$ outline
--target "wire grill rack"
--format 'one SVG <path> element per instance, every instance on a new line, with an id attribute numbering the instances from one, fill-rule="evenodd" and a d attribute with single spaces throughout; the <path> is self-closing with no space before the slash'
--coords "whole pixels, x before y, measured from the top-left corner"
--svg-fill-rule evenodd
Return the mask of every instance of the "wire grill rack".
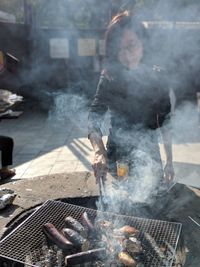
<path id="1" fill-rule="evenodd" d="M 37 264 L 40 254 L 42 246 L 47 243 L 42 230 L 42 225 L 48 222 L 54 224 L 59 231 L 64 227 L 64 218 L 67 216 L 71 216 L 80 221 L 81 215 L 86 211 L 94 221 L 96 217 L 108 220 L 112 220 L 116 225 L 123 225 L 127 224 L 136 228 L 153 239 L 158 246 L 164 243 L 169 245 L 168 246 L 170 258 L 161 260 L 158 256 L 156 249 L 152 248 L 144 239 L 145 252 L 147 256 L 143 266 L 148 267 L 170 267 L 172 266 L 181 229 L 181 224 L 179 223 L 169 222 L 157 220 L 146 219 L 98 211 L 58 201 L 48 200 L 34 212 L 25 220 L 3 239 L 0 242 L 0 256 L 14 261 L 23 263 L 26 266 L 33 266 L 40 267 Z M 25 263 L 27 255 L 30 255 L 30 252 L 37 252 L 35 258 L 31 264 Z"/>

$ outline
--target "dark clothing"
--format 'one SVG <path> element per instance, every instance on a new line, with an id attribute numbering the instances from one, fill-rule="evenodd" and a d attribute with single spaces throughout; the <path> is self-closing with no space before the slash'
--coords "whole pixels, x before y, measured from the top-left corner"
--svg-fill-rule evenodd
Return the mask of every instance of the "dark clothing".
<path id="1" fill-rule="evenodd" d="M 5 136 L 0 136 L 0 149 L 2 153 L 1 155 L 2 167 L 6 167 L 7 166 L 12 165 L 12 157 L 14 142 L 12 138 Z"/>
<path id="2" fill-rule="evenodd" d="M 111 77 L 106 74 L 101 75 L 96 94 L 91 106 L 89 119 L 90 125 L 90 132 L 94 129 L 100 131 L 100 125 L 102 117 L 109 108 L 111 115 L 111 126 L 114 132 L 120 128 L 125 129 L 129 129 L 134 126 L 151 129 L 155 129 L 162 125 L 167 115 L 170 111 L 170 102 L 168 90 L 164 90 L 158 76 L 160 74 L 143 66 L 132 72 L 121 68 L 120 71 L 112 70 Z"/>
<path id="3" fill-rule="evenodd" d="M 154 176 L 156 171 L 156 175 L 161 177 L 163 175 L 162 166 L 158 142 L 156 129 L 162 126 L 169 113 L 171 108 L 169 94 L 168 90 L 162 89 L 162 75 L 161 73 L 142 65 L 133 71 L 129 71 L 120 65 L 116 65 L 107 72 L 102 72 L 95 96 L 90 108 L 89 119 L 89 134 L 93 132 L 99 132 L 102 136 L 101 125 L 105 113 L 109 109 L 111 118 L 111 126 L 107 144 L 107 153 L 110 166 L 112 170 L 116 169 L 116 161 L 124 158 L 129 160 L 130 164 L 134 169 L 134 174 L 139 173 L 144 175 L 143 170 L 145 165 L 147 173 L 150 165 Z"/>

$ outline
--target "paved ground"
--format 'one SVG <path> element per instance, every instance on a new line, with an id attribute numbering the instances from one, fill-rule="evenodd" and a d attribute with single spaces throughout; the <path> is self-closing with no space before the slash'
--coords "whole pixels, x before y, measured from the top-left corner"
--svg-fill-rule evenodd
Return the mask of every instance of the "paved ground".
<path id="1" fill-rule="evenodd" d="M 19 179 L 30 178 L 38 176 L 58 173 L 90 170 L 91 169 L 90 165 L 92 153 L 91 147 L 86 137 L 86 133 L 83 133 L 71 123 L 66 123 L 62 128 L 58 125 L 52 125 L 52 121 L 48 121 L 48 116 L 45 114 L 40 112 L 26 113 L 21 117 L 16 120 L 11 120 L 3 121 L 0 126 L 1 135 L 8 135 L 13 137 L 15 141 L 14 156 L 14 167 L 16 168 L 17 174 L 13 179 Z"/>
<path id="2" fill-rule="evenodd" d="M 8 135 L 13 137 L 15 141 L 14 154 L 14 166 L 17 172 L 16 176 L 12 178 L 12 181 L 46 175 L 61 173 L 91 171 L 91 163 L 93 156 L 91 146 L 87 138 L 87 129 L 86 122 L 81 125 L 75 124 L 66 119 L 64 123 L 53 119 L 49 119 L 48 114 L 37 111 L 34 107 L 24 112 L 21 117 L 15 120 L 5 120 L 0 123 L 0 131 L 1 135 Z M 184 126 L 176 129 L 177 134 L 173 146 L 174 162 L 176 174 L 176 178 L 178 182 L 200 187 L 200 130 L 195 119 L 194 123 L 190 124 L 186 121 Z M 161 143 L 160 149 L 164 161 L 163 147 Z M 177 139 L 177 136 L 182 137 Z"/>

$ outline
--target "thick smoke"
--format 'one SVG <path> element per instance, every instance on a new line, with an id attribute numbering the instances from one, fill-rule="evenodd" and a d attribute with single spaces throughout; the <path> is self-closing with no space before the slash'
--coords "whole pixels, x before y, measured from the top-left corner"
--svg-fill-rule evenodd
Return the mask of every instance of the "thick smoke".
<path id="1" fill-rule="evenodd" d="M 192 103 L 187 101 L 188 102 L 184 102 L 175 110 L 174 115 L 173 115 L 171 120 L 173 132 L 174 142 L 178 144 L 182 143 L 186 145 L 189 143 L 194 143 L 199 141 L 199 133 L 198 129 L 199 121 L 199 115 L 197 105 L 196 103 Z"/>
<path id="2" fill-rule="evenodd" d="M 59 125 L 67 128 L 67 123 L 72 124 L 81 132 L 86 133 L 87 131 L 88 106 L 88 101 L 85 96 L 69 93 L 59 93 L 54 96 L 54 106 L 52 110 L 50 111 L 49 116 L 49 121 L 53 122 L 54 126 L 58 126 Z"/>
<path id="3" fill-rule="evenodd" d="M 120 132 L 122 141 L 124 144 L 124 150 L 130 150 L 130 146 L 133 147 L 135 141 L 135 148 L 130 153 L 128 158 L 131 163 L 130 171 L 127 179 L 125 178 L 121 180 L 114 179 L 111 186 L 108 184 L 107 186 L 105 200 L 109 202 L 109 210 L 117 213 L 124 212 L 128 212 L 133 209 L 133 205 L 137 203 L 141 205 L 147 204 L 152 204 L 158 192 L 158 185 L 163 186 L 159 176 L 162 176 L 162 171 L 160 168 L 160 162 L 159 158 L 152 158 L 152 155 L 157 153 L 156 141 L 155 140 L 158 134 L 158 131 L 145 131 L 131 130 L 129 131 L 124 131 Z M 160 186 L 159 190 L 161 190 Z"/>
<path id="4" fill-rule="evenodd" d="M 199 3 L 185 4 L 181 1 L 149 1 L 149 4 L 143 5 L 137 5 L 135 12 L 142 21 L 146 21 L 148 36 L 147 42 L 145 45 L 145 53 L 146 63 L 150 66 L 157 65 L 162 76 L 161 85 L 163 92 L 169 89 L 174 92 L 176 101 L 174 113 L 171 123 L 173 130 L 174 141 L 185 143 L 197 138 L 195 131 L 190 131 L 194 125 L 198 125 L 198 119 L 196 103 L 196 92 L 199 88 L 200 50 L 200 40 L 199 29 L 188 29 L 182 22 L 190 21 L 199 16 Z M 66 127 L 66 122 L 69 121 L 73 123 L 87 136 L 87 123 L 88 109 L 91 99 L 88 99 L 87 90 L 94 93 L 95 89 L 94 83 L 89 84 L 86 76 L 80 71 L 78 75 L 74 75 L 73 66 L 70 70 L 75 83 L 88 83 L 88 89 L 86 86 L 84 94 L 74 94 L 70 89 L 59 93 L 57 92 L 56 83 L 51 95 L 54 101 L 54 106 L 50 113 L 50 118 L 53 118 L 54 123 L 58 122 L 62 127 Z M 129 197 L 131 202 L 149 202 L 156 191 L 157 179 L 151 169 L 157 169 L 157 162 L 150 157 L 148 151 L 144 148 L 148 147 L 152 150 L 152 131 L 143 132 L 133 130 L 133 131 L 121 133 L 122 139 L 126 141 L 125 147 L 135 139 L 138 143 L 138 149 L 132 157 L 136 157 L 138 161 L 145 159 L 146 165 L 138 164 L 136 173 L 140 173 L 140 180 L 134 179 L 133 186 L 125 195 Z M 109 17 L 108 11 L 108 4 L 98 3 L 99 6 L 93 5 L 91 1 L 87 1 L 93 14 L 91 15 L 84 14 L 84 23 L 83 28 L 88 25 L 94 29 L 103 26 L 104 28 Z M 80 25 L 81 10 L 85 11 L 87 8 L 86 2 L 81 8 L 74 5 L 75 9 L 72 9 L 72 13 L 77 13 L 77 25 L 71 25 L 71 30 L 60 30 L 60 37 L 71 39 L 71 31 L 78 39 L 80 35 L 78 28 Z M 46 64 L 42 64 L 42 60 L 38 60 L 33 63 L 33 67 L 34 80 L 43 75 L 46 77 L 57 68 L 57 65 Z M 88 66 L 82 58 L 76 55 L 74 62 L 69 63 L 67 58 L 64 64 L 66 66 L 74 64 L 84 71 Z M 115 203 L 121 202 L 122 192 L 119 198 L 115 191 L 108 189 L 108 193 L 114 203 L 115 211 L 119 211 L 119 207 Z M 109 112 L 106 118 L 102 125 L 102 130 L 105 135 L 108 135 L 109 121 Z M 42 34 L 33 36 L 37 32 L 33 30 L 31 38 L 38 41 L 41 37 L 41 43 L 46 43 Z M 59 17 L 59 11 L 62 15 L 62 1 L 56 3 L 58 7 L 56 16 Z M 153 24 L 149 21 L 169 21 L 169 24 Z M 37 46 L 33 50 L 33 55 L 38 55 Z M 39 21 L 42 21 L 44 14 L 41 11 Z M 41 53 L 46 52 L 44 47 L 40 48 Z M 105 22 L 102 22 L 102 16 L 106 16 Z M 193 24 L 188 24 L 190 28 L 194 26 Z M 61 67 L 61 73 L 63 78 L 63 70 Z M 59 82 L 59 75 L 55 78 Z M 51 77 L 49 83 L 54 82 Z M 153 134 L 159 134 L 159 130 Z M 66 77 L 68 70 L 66 67 Z M 116 4 L 115 11 L 118 9 Z M 92 68 L 92 64 L 88 67 Z M 119 5 L 118 10 L 121 10 Z M 48 8 L 47 0 L 46 4 Z"/>

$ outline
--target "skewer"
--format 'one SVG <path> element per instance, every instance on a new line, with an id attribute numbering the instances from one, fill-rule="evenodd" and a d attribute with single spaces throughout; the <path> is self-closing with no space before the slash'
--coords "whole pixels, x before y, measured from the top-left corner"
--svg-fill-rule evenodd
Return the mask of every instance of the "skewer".
<path id="1" fill-rule="evenodd" d="M 105 181 L 104 177 L 101 176 L 99 179 L 99 184 L 100 198 L 101 208 L 102 206 L 103 210 L 106 210 L 108 205 L 108 202 L 106 198 L 106 193 L 104 179 Z"/>
<path id="2" fill-rule="evenodd" d="M 193 219 L 192 217 L 188 216 L 188 218 L 192 221 L 198 226 L 200 227 L 200 224 Z"/>
<path id="3" fill-rule="evenodd" d="M 82 252 L 66 256 L 65 259 L 65 266 L 71 266 L 84 263 L 87 262 L 89 262 L 97 259 L 102 258 L 104 259 L 106 256 L 106 249 L 104 248 L 99 248 L 97 249 L 89 250 L 85 252 Z"/>

